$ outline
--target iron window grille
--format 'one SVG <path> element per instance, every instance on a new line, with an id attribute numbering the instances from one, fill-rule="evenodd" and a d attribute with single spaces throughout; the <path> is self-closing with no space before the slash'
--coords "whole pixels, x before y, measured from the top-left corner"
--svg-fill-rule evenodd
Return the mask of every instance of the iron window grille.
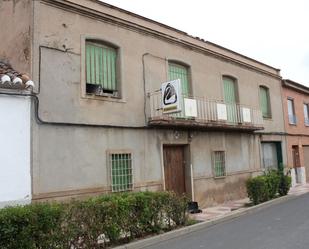
<path id="1" fill-rule="evenodd" d="M 226 176 L 225 158 L 225 152 L 223 151 L 214 151 L 213 154 L 213 165 L 214 177 L 222 177 Z"/>
<path id="2" fill-rule="evenodd" d="M 131 153 L 114 153 L 109 155 L 109 157 L 111 169 L 111 178 L 112 192 L 118 192 L 129 191 L 133 189 L 133 184 L 132 157 Z"/>

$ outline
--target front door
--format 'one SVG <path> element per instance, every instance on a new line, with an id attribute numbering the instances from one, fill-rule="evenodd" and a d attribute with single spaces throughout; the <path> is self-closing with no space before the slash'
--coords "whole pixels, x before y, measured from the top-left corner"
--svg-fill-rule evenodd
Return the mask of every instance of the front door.
<path id="1" fill-rule="evenodd" d="M 184 146 L 163 146 L 163 151 L 165 182 L 165 189 L 168 191 L 173 191 L 178 194 L 182 194 L 186 192 L 185 183 L 185 169 L 184 150 Z"/>

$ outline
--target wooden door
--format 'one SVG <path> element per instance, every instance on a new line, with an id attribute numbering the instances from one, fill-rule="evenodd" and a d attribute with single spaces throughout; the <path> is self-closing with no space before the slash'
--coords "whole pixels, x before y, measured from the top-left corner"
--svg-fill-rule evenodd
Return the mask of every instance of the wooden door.
<path id="1" fill-rule="evenodd" d="M 182 194 L 186 192 L 185 185 L 185 172 L 184 167 L 185 163 L 184 158 L 184 146 L 164 146 L 163 149 L 164 166 L 165 182 L 165 186 L 166 190 L 171 191 L 173 191 L 178 194 Z"/>
<path id="2" fill-rule="evenodd" d="M 309 182 L 309 146 L 303 146 L 303 147 L 304 163 L 306 175 L 306 181 Z"/>

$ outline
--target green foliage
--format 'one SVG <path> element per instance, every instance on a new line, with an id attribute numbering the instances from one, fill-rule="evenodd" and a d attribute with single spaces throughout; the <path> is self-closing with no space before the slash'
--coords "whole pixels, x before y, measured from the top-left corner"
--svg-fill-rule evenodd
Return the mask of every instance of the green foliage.
<path id="1" fill-rule="evenodd" d="M 271 170 L 264 175 L 255 177 L 248 180 L 246 184 L 248 196 L 254 205 L 264 202 L 277 197 L 278 193 L 280 196 L 287 195 L 291 185 L 291 177 L 283 174 L 283 170 L 275 171 L 276 170 Z"/>
<path id="2" fill-rule="evenodd" d="M 278 191 L 280 196 L 282 196 L 287 195 L 291 186 L 291 177 L 287 175 L 284 175 L 283 173 L 281 174 L 280 175 L 280 180 L 279 187 L 279 191 Z"/>
<path id="3" fill-rule="evenodd" d="M 5 249 L 44 248 L 57 248 L 58 244 L 61 239 L 61 224 L 63 212 L 62 206 L 57 204 L 33 204 L 33 205 L 4 208 L 5 209 L 0 210 L 0 248 Z"/>
<path id="4" fill-rule="evenodd" d="M 275 198 L 277 194 L 279 189 L 280 177 L 278 171 L 275 170 L 271 170 L 265 174 L 266 179 L 267 183 L 268 191 L 268 198 L 271 199 Z"/>
<path id="5" fill-rule="evenodd" d="M 259 176 L 252 178 L 247 181 L 246 184 L 248 195 L 250 199 L 253 203 L 255 205 L 266 201 L 269 200 L 268 184 L 266 176 Z"/>
<path id="6" fill-rule="evenodd" d="M 151 234 L 173 229 L 180 225 L 186 224 L 187 220 L 186 209 L 188 200 L 183 196 L 179 196 L 170 192 L 141 192 L 137 193 L 126 193 L 107 195 L 102 196 L 83 201 L 76 201 L 65 204 L 57 204 L 45 203 L 5 208 L 0 210 L 0 249 L 38 249 L 61 248 L 65 249 L 70 248 L 105 248 L 108 246 L 126 242 L 132 239 Z"/>

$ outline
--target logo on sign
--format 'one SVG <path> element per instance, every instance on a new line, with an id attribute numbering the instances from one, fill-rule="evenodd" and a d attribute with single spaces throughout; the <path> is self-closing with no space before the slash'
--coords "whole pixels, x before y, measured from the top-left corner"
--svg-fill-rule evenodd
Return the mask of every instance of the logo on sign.
<path id="1" fill-rule="evenodd" d="M 180 80 L 178 79 L 179 80 L 175 80 L 163 83 L 161 86 L 162 98 L 162 105 L 163 113 L 172 113 L 181 111 L 180 104 L 181 89 L 180 86 Z"/>

